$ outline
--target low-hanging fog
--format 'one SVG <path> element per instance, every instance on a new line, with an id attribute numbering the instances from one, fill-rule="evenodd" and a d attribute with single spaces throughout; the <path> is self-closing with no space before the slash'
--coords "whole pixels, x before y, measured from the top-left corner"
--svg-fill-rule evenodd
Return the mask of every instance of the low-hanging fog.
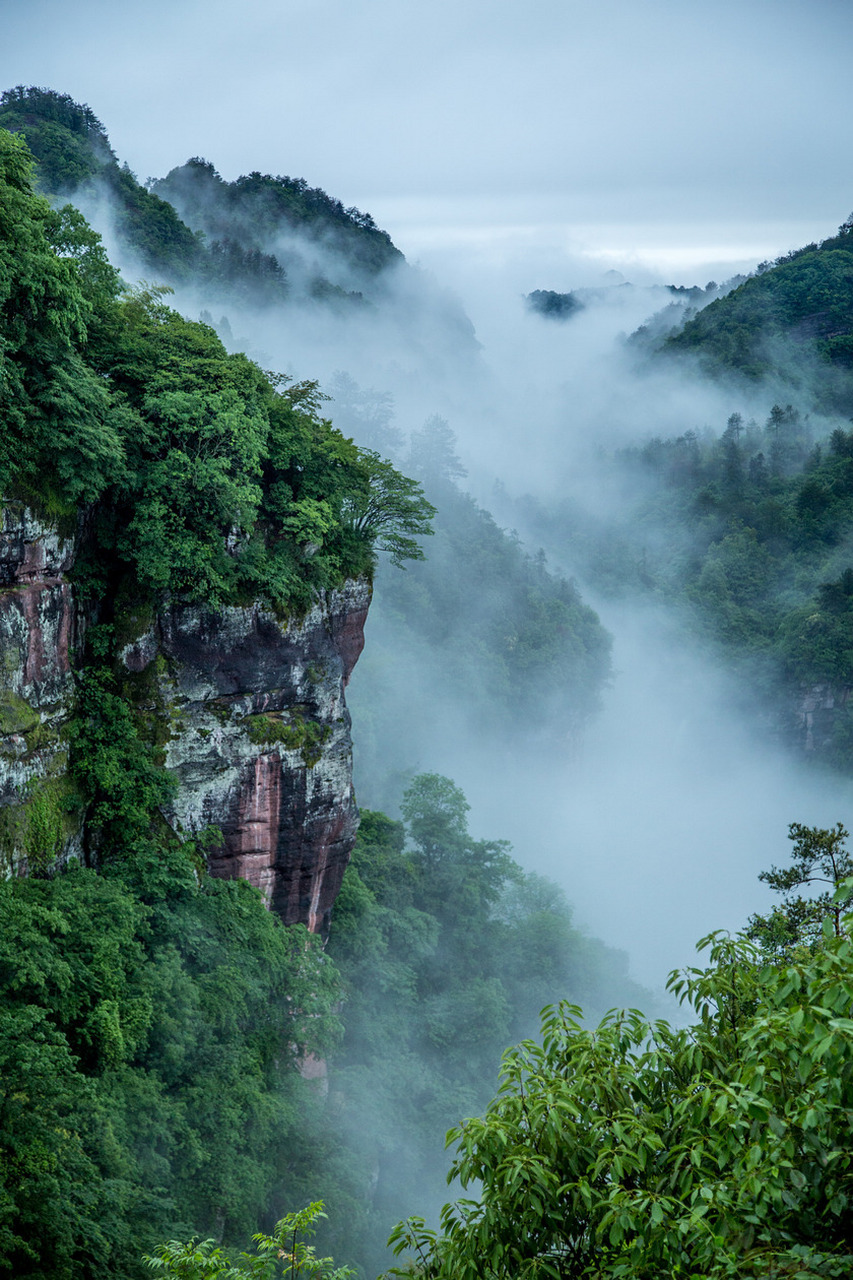
<path id="1" fill-rule="evenodd" d="M 460 0 L 255 1 L 155 0 L 135 9 L 98 0 L 5 0 L 0 87 L 42 84 L 92 106 L 121 161 L 178 207 L 176 168 L 201 157 L 225 184 L 244 174 L 291 174 L 374 217 L 406 259 L 372 271 L 336 221 L 283 215 L 272 232 L 250 224 L 259 204 L 217 227 L 211 182 L 195 209 L 177 210 L 194 233 L 275 258 L 288 279 L 273 305 L 253 277 L 178 264 L 170 305 L 215 327 L 225 345 L 298 382 L 316 380 L 327 399 L 323 412 L 347 435 L 421 481 L 438 510 L 435 537 L 422 539 L 426 560 L 399 570 L 381 557 L 362 652 L 348 688 L 358 805 L 399 817 L 404 790 L 417 773 L 444 774 L 466 794 L 473 838 L 510 841 L 534 895 L 564 891 L 577 925 L 627 958 L 573 935 L 571 959 L 553 985 L 594 1020 L 609 1006 L 640 1003 L 652 1016 L 687 1017 L 662 992 L 669 971 L 696 963 L 695 942 L 714 929 L 738 930 L 773 901 L 758 873 L 788 860 L 788 824 L 828 826 L 850 819 L 853 779 L 814 764 L 783 733 L 761 657 L 713 642 L 683 591 L 644 585 L 643 565 L 690 553 L 692 530 L 665 518 L 666 491 L 625 454 L 654 438 L 719 438 L 733 413 L 758 437 L 773 405 L 795 400 L 817 442 L 840 424 L 815 413 L 806 367 L 793 385 L 715 381 L 686 359 L 659 359 L 633 334 L 660 314 L 659 331 L 776 255 L 832 233 L 853 204 L 846 167 L 852 8 L 834 0 L 720 1 L 712 9 L 666 1 Z M 308 1200 L 325 1199 L 334 1258 L 372 1276 L 390 1263 L 384 1244 L 395 1221 L 409 1212 L 432 1217 L 447 1198 L 445 1128 L 486 1105 L 500 1064 L 483 1066 L 502 1025 L 483 1004 L 495 1035 L 475 1061 L 464 1033 L 467 1002 L 448 1036 L 430 1041 L 430 1001 L 411 988 L 411 1016 L 423 1038 L 409 1038 L 399 987 L 375 966 L 352 987 L 341 1018 L 356 1049 L 333 1056 L 322 1116 L 301 1115 L 297 1146 L 314 1148 L 305 1185 L 296 1148 L 286 1188 L 268 1187 L 270 1220 Z M 106 181 L 73 195 L 129 284 L 160 284 L 145 253 Z M 535 290 L 573 293 L 580 305 L 563 321 L 536 313 L 525 300 Z M 542 663 L 533 619 L 525 662 L 496 661 L 522 649 L 520 618 L 542 585 Z M 531 1035 L 541 1003 L 538 975 L 517 997 Z M 582 606 L 594 609 L 612 640 L 609 678 L 598 688 L 607 648 Z M 480 998 L 452 938 L 443 958 Z M 599 645 L 595 662 L 574 655 L 579 634 Z M 853 561 L 853 540 L 838 547 L 836 574 Z M 464 537 L 482 527 L 487 534 L 468 559 Z M 402 954 L 419 940 L 397 924 Z M 477 938 L 460 910 L 460 933 Z"/>
<path id="2" fill-rule="evenodd" d="M 489 670 L 468 694 L 447 683 L 442 654 L 406 632 L 386 608 L 387 582 L 399 570 L 382 563 L 366 633 L 366 649 L 349 687 L 359 804 L 393 811 L 409 778 L 420 771 L 451 776 L 472 802 L 471 829 L 477 837 L 509 838 L 522 865 L 554 878 L 575 905 L 578 921 L 609 944 L 627 950 L 632 976 L 658 989 L 670 969 L 692 962 L 697 938 L 715 928 L 737 929 L 769 900 L 757 872 L 786 859 L 788 823 L 829 825 L 846 817 L 850 784 L 806 766 L 770 734 L 759 707 L 709 650 L 702 650 L 672 607 L 645 598 L 608 599 L 567 544 L 546 546 L 548 568 L 574 579 L 613 637 L 613 676 L 600 709 L 581 732 L 548 718 L 510 735 L 484 728 L 476 706 L 488 696 Z M 586 259 L 463 255 L 430 253 L 428 268 L 406 266 L 393 272 L 363 307 L 295 306 L 255 313 L 180 289 L 174 303 L 188 315 L 211 314 L 229 345 L 299 379 L 316 378 L 331 396 L 325 411 L 356 442 L 390 454 L 405 471 L 409 436 L 437 413 L 450 425 L 467 478 L 460 482 L 535 554 L 540 540 L 525 528 L 525 498 L 548 504 L 568 498 L 599 529 L 624 516 L 624 483 L 600 459 L 623 445 L 695 430 L 720 432 L 731 412 L 765 419 L 779 389 L 765 385 L 748 394 L 703 379 L 689 369 L 643 363 L 626 337 L 672 300 L 661 278 L 641 269 L 616 271 Z M 523 294 L 536 288 L 579 289 L 585 307 L 566 322 L 549 321 L 526 307 Z M 88 208 L 119 255 L 107 211 Z M 310 247 L 335 279 L 334 246 Z M 666 282 L 706 286 L 705 278 Z"/>
<path id="3" fill-rule="evenodd" d="M 757 872 L 786 859 L 788 823 L 828 826 L 846 817 L 851 785 L 805 764 L 771 734 L 760 703 L 709 648 L 702 648 L 674 607 L 648 597 L 609 594 L 568 540 L 548 538 L 547 567 L 574 580 L 613 637 L 613 675 L 599 710 L 582 728 L 561 723 L 556 689 L 553 708 L 511 733 L 482 721 L 491 676 L 485 665 L 467 690 L 447 678 L 445 655 L 403 626 L 387 601 L 393 566 L 381 564 L 366 634 L 367 647 L 350 685 L 358 803 L 394 812 L 407 780 L 420 771 L 452 777 L 471 801 L 475 836 L 511 839 L 519 862 L 554 879 L 575 905 L 577 920 L 608 944 L 627 950 L 632 976 L 658 990 L 670 969 L 692 962 L 696 939 L 715 928 L 737 929 L 769 900 Z M 529 238 L 516 245 L 432 248 L 422 265 L 401 265 L 368 282 L 365 303 L 334 306 L 305 302 L 255 312 L 211 296 L 197 285 L 179 289 L 174 302 L 186 315 L 211 317 L 228 345 L 298 379 L 317 379 L 330 398 L 325 411 L 356 442 L 389 455 L 406 471 L 410 436 L 435 414 L 450 425 L 466 476 L 460 483 L 534 554 L 543 539 L 527 525 L 530 503 L 572 502 L 579 523 L 633 537 L 625 516 L 637 494 L 608 460 L 619 447 L 691 431 L 720 433 L 732 412 L 761 421 L 786 389 L 764 385 L 750 391 L 708 381 L 688 366 L 645 360 L 628 337 L 653 314 L 679 305 L 665 284 L 716 285 L 710 299 L 750 263 L 708 264 L 702 278 L 668 279 L 634 263 L 620 266 L 532 247 Z M 294 238 L 288 252 L 348 288 L 362 284 L 331 244 Z M 535 289 L 576 290 L 583 307 L 564 322 L 533 313 L 523 296 Z M 115 234 L 108 205 L 85 205 L 129 279 L 141 274 Z M 478 608 L 473 597 L 456 621 L 458 645 Z M 830 426 L 815 419 L 817 437 Z"/>
<path id="4" fill-rule="evenodd" d="M 587 578 L 579 586 L 613 636 L 614 675 L 601 712 L 571 746 L 541 739 L 490 740 L 466 725 L 465 708 L 444 697 L 440 655 L 427 670 L 397 664 L 392 758 L 396 770 L 435 770 L 454 776 L 471 800 L 477 834 L 508 836 L 523 863 L 563 884 L 583 923 L 603 939 L 628 951 L 634 976 L 657 987 L 671 968 L 691 962 L 695 940 L 713 928 L 739 929 L 752 911 L 766 908 L 766 891 L 756 878 L 759 871 L 786 859 L 788 822 L 829 825 L 847 816 L 850 784 L 806 766 L 772 738 L 749 696 L 666 606 L 639 599 L 607 601 Z M 666 300 L 661 289 L 602 283 L 600 299 L 566 323 L 553 323 L 525 310 L 519 293 L 481 275 L 463 299 L 484 349 L 470 379 L 436 389 L 436 399 L 461 406 L 452 419 L 472 490 L 503 524 L 512 522 L 511 495 L 532 494 L 546 501 L 569 494 L 599 523 L 615 517 L 622 494 L 596 465 L 597 449 L 712 426 L 719 432 L 731 411 L 767 416 L 774 389 L 763 388 L 754 401 L 682 373 L 638 371 L 621 340 Z M 368 711 L 370 649 L 383 628 L 383 567 L 367 632 L 368 654 L 350 689 L 358 763 L 359 721 Z M 549 545 L 549 566 L 570 575 L 579 573 L 569 547 Z M 356 773 L 360 802 L 373 803 L 371 781 Z M 498 479 L 505 492 L 491 491 Z"/>

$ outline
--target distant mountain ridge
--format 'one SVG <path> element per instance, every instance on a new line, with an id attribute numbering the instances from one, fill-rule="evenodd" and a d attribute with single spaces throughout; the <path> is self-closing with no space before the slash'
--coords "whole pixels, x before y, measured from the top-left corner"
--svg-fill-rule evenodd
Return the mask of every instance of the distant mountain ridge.
<path id="1" fill-rule="evenodd" d="M 371 215 L 354 208 L 348 208 L 321 189 L 310 187 L 305 179 L 266 175 L 255 171 L 232 182 L 224 181 L 211 163 L 196 156 L 172 171 L 165 178 L 154 182 L 149 189 L 173 206 L 183 219 L 217 241 L 237 237 L 243 243 L 259 247 L 295 229 L 318 240 L 333 238 L 336 247 L 351 258 L 354 266 L 368 275 L 375 275 L 387 266 L 404 261 L 402 253 L 394 246 L 388 233 L 378 228 Z"/>
<path id="2" fill-rule="evenodd" d="M 111 201 L 118 235 L 143 268 L 174 287 L 192 280 L 214 287 L 222 299 L 254 306 L 277 304 L 300 297 L 340 303 L 361 303 L 386 267 L 406 263 L 403 255 L 369 215 L 344 204 L 301 179 L 252 173 L 227 184 L 208 161 L 195 158 L 145 187 L 115 155 L 105 127 L 89 107 L 51 89 L 18 86 L 0 95 L 0 127 L 23 136 L 36 160 L 39 186 L 50 198 L 107 196 Z M 319 261 L 290 243 L 279 256 L 268 251 L 268 244 L 295 235 L 319 249 Z"/>

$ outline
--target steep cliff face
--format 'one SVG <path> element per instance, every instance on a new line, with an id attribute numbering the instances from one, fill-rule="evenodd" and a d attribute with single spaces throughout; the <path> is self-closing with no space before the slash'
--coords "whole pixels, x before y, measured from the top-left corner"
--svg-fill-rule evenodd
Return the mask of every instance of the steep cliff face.
<path id="1" fill-rule="evenodd" d="M 164 748 L 166 766 L 179 782 L 168 820 L 178 830 L 191 834 L 213 825 L 222 833 L 208 854 L 211 874 L 250 879 L 287 923 L 299 921 L 323 933 L 355 838 L 358 817 L 352 790 L 350 720 L 343 693 L 363 644 L 363 626 L 370 600 L 370 585 L 360 580 L 324 594 L 302 619 L 281 620 L 259 606 L 214 610 L 174 603 L 151 619 L 121 653 L 126 693 Z M 36 856 L 46 860 L 83 849 L 82 814 L 73 819 L 73 805 L 63 804 L 68 726 L 74 703 L 73 663 L 82 643 L 84 623 L 67 576 L 74 559 L 74 539 L 64 539 L 20 504 L 4 505 L 0 547 L 0 652 L 4 673 L 0 702 L 0 841 L 7 871 L 27 872 Z"/>
<path id="2" fill-rule="evenodd" d="M 0 526 L 0 661 L 3 667 L 0 688 L 0 853 L 2 868 L 26 871 L 34 859 L 56 856 L 78 846 L 79 830 L 60 802 L 66 787 L 67 746 L 62 733 L 73 704 L 72 656 L 81 639 L 81 625 L 66 575 L 74 560 L 75 539 L 61 537 L 55 528 L 39 520 L 21 503 L 3 502 Z"/>
<path id="3" fill-rule="evenodd" d="M 301 921 L 314 931 L 324 931 L 354 842 L 358 819 L 352 790 L 350 720 L 343 693 L 363 644 L 363 626 L 369 603 L 369 585 L 360 581 L 328 593 L 299 621 L 282 622 L 258 606 L 213 611 L 176 604 L 156 618 L 144 635 L 123 650 L 125 667 L 140 677 L 149 710 L 167 718 L 166 765 L 180 781 L 170 820 L 177 829 L 194 833 L 213 825 L 223 833 L 208 862 L 213 875 L 247 878 L 262 890 L 273 908 L 287 923 Z"/>

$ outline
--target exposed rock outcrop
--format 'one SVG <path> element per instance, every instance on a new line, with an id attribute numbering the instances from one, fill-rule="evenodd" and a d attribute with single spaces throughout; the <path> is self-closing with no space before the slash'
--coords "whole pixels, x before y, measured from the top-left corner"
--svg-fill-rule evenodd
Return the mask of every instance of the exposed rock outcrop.
<path id="1" fill-rule="evenodd" d="M 823 753 L 832 748 L 839 715 L 847 705 L 851 691 L 848 687 L 822 683 L 804 688 L 796 706 L 796 729 L 800 744 L 807 753 Z"/>
<path id="2" fill-rule="evenodd" d="M 75 845 L 79 832 L 61 804 L 68 750 L 61 733 L 71 711 L 74 687 L 71 671 L 72 656 L 80 641 L 80 622 L 66 575 L 74 561 L 75 539 L 61 537 L 55 528 L 36 518 L 22 503 L 6 501 L 0 508 L 0 659 L 3 674 L 0 686 L 0 848 L 6 868 L 26 871 L 33 858 L 58 856 Z"/>
<path id="3" fill-rule="evenodd" d="M 175 602 L 149 620 L 121 653 L 128 695 L 154 728 L 179 787 L 168 820 L 179 832 L 194 833 L 213 825 L 222 833 L 208 855 L 211 874 L 250 879 L 287 923 L 299 921 L 323 933 L 354 842 L 358 818 L 352 790 L 350 720 L 343 693 L 363 644 L 363 627 L 370 599 L 370 584 L 360 580 L 323 594 L 304 617 L 282 620 L 260 606 L 214 610 Z M 61 803 L 67 748 L 63 733 L 73 710 L 73 663 L 85 630 L 67 575 L 73 563 L 74 539 L 63 539 L 20 504 L 5 504 L 0 542 L 0 655 L 5 673 L 0 699 L 0 840 L 8 870 L 27 871 L 37 833 L 42 846 L 49 787 L 50 858 L 83 848 L 80 834 Z M 34 799 L 42 806 L 33 820 Z"/>
<path id="4" fill-rule="evenodd" d="M 151 706 L 170 718 L 165 762 L 181 783 L 170 819 L 178 830 L 197 832 L 211 825 L 222 831 L 222 841 L 209 855 L 212 874 L 246 878 L 259 887 L 285 922 L 303 921 L 311 930 L 324 932 L 354 841 L 358 818 L 352 790 L 350 720 L 343 693 L 361 648 L 370 592 L 366 582 L 355 582 L 325 594 L 301 620 L 283 622 L 259 606 L 215 611 L 175 604 L 157 618 L 143 636 L 123 651 L 127 669 L 149 679 Z"/>

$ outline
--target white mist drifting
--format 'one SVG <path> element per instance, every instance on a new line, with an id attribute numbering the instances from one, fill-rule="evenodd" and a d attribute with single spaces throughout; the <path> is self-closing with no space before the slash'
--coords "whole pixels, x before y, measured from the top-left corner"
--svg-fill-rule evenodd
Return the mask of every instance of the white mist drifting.
<path id="1" fill-rule="evenodd" d="M 756 873 L 786 859 L 788 823 L 830 825 L 848 815 L 851 785 L 801 765 L 768 738 L 729 679 L 660 605 L 598 601 L 595 583 L 579 582 L 613 636 L 615 675 L 600 716 L 574 751 L 559 750 L 560 724 L 535 725 L 521 742 L 494 740 L 474 727 L 473 707 L 446 695 L 440 653 L 400 652 L 384 675 L 382 725 L 361 693 L 370 650 L 349 686 L 357 749 L 360 732 L 387 732 L 390 776 L 428 770 L 452 776 L 472 803 L 471 826 L 477 836 L 510 838 L 521 863 L 559 881 L 588 930 L 629 952 L 633 976 L 657 986 L 671 968 L 692 962 L 694 941 L 713 928 L 737 929 L 768 900 Z M 488 509 L 499 480 L 509 501 L 528 493 L 546 502 L 568 497 L 599 524 L 622 515 L 619 487 L 604 483 L 599 454 L 626 444 L 708 428 L 719 431 L 733 411 L 764 419 L 775 396 L 766 388 L 747 396 L 670 366 L 641 369 L 625 338 L 672 297 L 648 275 L 635 286 L 586 259 L 525 253 L 516 261 L 454 251 L 430 254 L 430 272 L 405 266 L 389 273 L 375 299 L 363 306 L 292 306 L 256 313 L 225 307 L 233 345 L 246 350 L 263 365 L 331 387 L 340 370 L 381 399 L 390 393 L 403 439 L 436 412 L 450 420 L 473 493 Z M 563 324 L 546 320 L 525 308 L 523 294 L 536 288 L 592 288 L 585 309 Z M 358 802 L 368 807 L 389 805 L 389 787 L 360 774 L 356 753 Z M 189 316 L 208 308 L 218 320 L 222 303 L 198 291 L 181 290 L 174 301 Z M 356 284 L 329 245 L 307 247 L 331 279 Z M 367 644 L 383 630 L 383 579 L 394 570 L 382 565 L 367 634 Z M 569 575 L 579 574 L 569 547 L 549 546 L 550 564 Z M 115 235 L 105 206 L 87 209 L 116 253 Z M 129 279 L 139 275 L 137 266 L 116 256 Z"/>

